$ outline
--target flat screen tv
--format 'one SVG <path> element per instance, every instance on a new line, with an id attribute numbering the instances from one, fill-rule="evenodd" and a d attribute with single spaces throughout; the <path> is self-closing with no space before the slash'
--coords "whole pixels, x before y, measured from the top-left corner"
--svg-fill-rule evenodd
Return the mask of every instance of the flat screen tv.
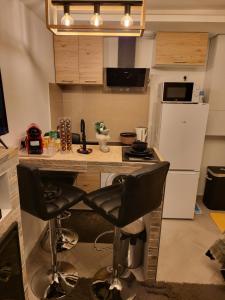
<path id="1" fill-rule="evenodd" d="M 3 87 L 2 79 L 1 75 L 1 71 L 0 73 L 0 136 L 1 136 L 9 132 L 8 129 L 8 125 L 6 112 L 5 103 Z M 0 138 L 0 143 L 2 143 L 6 148 L 6 146 L 2 141 Z"/>

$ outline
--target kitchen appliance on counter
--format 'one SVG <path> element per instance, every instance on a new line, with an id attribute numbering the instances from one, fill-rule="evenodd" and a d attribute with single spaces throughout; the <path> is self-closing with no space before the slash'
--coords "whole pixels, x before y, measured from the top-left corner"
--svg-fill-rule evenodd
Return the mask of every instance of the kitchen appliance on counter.
<path id="1" fill-rule="evenodd" d="M 43 152 L 43 142 L 41 134 L 42 132 L 41 130 L 36 124 L 32 123 L 28 129 L 27 132 L 26 142 L 26 146 L 28 154 L 42 154 Z"/>
<path id="2" fill-rule="evenodd" d="M 203 149 L 209 108 L 209 104 L 176 104 L 160 103 L 159 115 L 159 119 L 157 123 L 158 128 L 156 134 L 155 147 L 157 148 L 164 159 L 170 161 L 170 169 L 167 176 L 165 192 L 163 215 L 164 218 L 193 219 L 196 200 L 198 183 Z"/>
<path id="3" fill-rule="evenodd" d="M 196 83 L 192 82 L 188 82 L 184 81 L 185 82 L 165 82 L 160 85 L 160 98 L 162 102 L 175 103 L 173 102 L 186 103 L 197 103 L 199 102 L 199 98 L 200 88 Z"/>
<path id="4" fill-rule="evenodd" d="M 127 146 L 123 146 L 122 149 L 122 160 L 125 161 L 138 162 L 142 161 L 153 163 L 159 161 L 159 159 L 157 155 L 154 150 L 155 149 L 150 148 L 146 148 L 146 150 L 142 151 L 136 151 L 131 147 Z"/>

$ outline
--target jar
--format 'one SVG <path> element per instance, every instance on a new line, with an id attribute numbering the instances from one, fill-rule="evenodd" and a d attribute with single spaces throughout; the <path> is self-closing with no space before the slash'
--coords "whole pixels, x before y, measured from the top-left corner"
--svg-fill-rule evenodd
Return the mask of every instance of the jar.
<path id="1" fill-rule="evenodd" d="M 124 132 L 120 133 L 120 139 L 122 144 L 127 145 L 132 145 L 135 140 L 136 142 L 136 133 L 134 132 Z"/>

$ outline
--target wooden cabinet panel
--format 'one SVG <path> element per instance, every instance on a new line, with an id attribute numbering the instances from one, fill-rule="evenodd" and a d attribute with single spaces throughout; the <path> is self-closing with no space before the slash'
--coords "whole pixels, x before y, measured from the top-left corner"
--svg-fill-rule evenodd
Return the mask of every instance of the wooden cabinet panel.
<path id="1" fill-rule="evenodd" d="M 96 190 L 100 188 L 100 173 L 98 172 L 89 172 L 87 173 L 79 173 L 78 177 L 77 178 L 75 186 L 76 186 L 86 191 L 86 192 L 90 192 Z"/>
<path id="2" fill-rule="evenodd" d="M 56 82 L 58 83 L 62 83 L 66 84 L 66 83 L 70 84 L 79 83 L 78 62 L 78 37 L 74 36 L 56 36 L 55 34 L 54 39 L 55 62 Z"/>
<path id="3" fill-rule="evenodd" d="M 172 32 L 159 32 L 156 36 L 155 61 L 155 66 L 168 65 L 186 65 L 201 66 L 206 64 L 207 55 L 208 47 L 208 33 L 194 33 Z"/>
<path id="4" fill-rule="evenodd" d="M 80 84 L 102 84 L 103 82 L 103 38 L 101 37 L 79 37 L 79 66 Z"/>

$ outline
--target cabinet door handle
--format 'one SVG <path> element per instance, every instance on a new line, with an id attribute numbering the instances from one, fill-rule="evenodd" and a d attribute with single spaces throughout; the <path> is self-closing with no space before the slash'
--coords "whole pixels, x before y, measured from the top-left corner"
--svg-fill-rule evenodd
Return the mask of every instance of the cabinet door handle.
<path id="1" fill-rule="evenodd" d="M 94 80 L 85 80 L 85 82 L 90 83 L 94 83 L 98 81 Z"/>
<path id="2" fill-rule="evenodd" d="M 175 61 L 172 63 L 179 64 L 188 63 L 185 61 Z"/>
<path id="3" fill-rule="evenodd" d="M 62 82 L 66 82 L 71 83 L 74 81 L 72 80 L 62 80 Z"/>

